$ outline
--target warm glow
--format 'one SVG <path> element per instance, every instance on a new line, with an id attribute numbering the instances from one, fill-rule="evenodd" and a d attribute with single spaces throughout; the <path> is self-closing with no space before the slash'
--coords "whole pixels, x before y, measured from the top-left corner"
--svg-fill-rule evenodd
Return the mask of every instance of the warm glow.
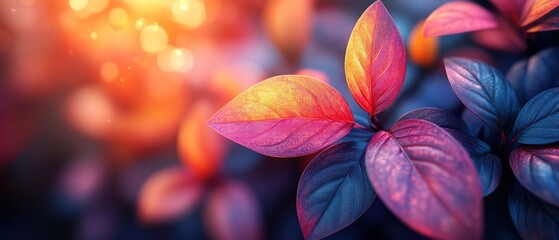
<path id="1" fill-rule="evenodd" d="M 163 49 L 167 46 L 168 40 L 168 36 L 166 31 L 160 26 L 156 24 L 150 25 L 145 27 L 141 32 L 140 39 L 140 43 L 143 50 L 149 53 L 155 53 Z"/>
<path id="2" fill-rule="evenodd" d="M 88 4 L 88 0 L 69 0 L 69 5 L 71 9 L 77 12 L 82 11 L 86 8 Z"/>
<path id="3" fill-rule="evenodd" d="M 137 19 L 135 23 L 135 27 L 137 30 L 141 30 L 145 27 L 146 23 L 146 20 L 144 18 L 141 18 Z"/>
<path id="4" fill-rule="evenodd" d="M 100 75 L 101 73 L 101 78 L 105 81 L 113 81 L 118 77 L 119 71 L 118 66 L 113 62 L 106 62 L 101 66 Z"/>
<path id="5" fill-rule="evenodd" d="M 173 47 L 168 47 L 158 53 L 157 58 L 157 62 L 159 66 L 163 71 L 170 72 L 186 72 L 192 68 L 194 61 L 192 53 L 186 49 L 181 49 Z"/>
<path id="6" fill-rule="evenodd" d="M 178 0 L 173 3 L 171 10 L 174 20 L 178 23 L 183 25 L 191 29 L 199 27 L 204 21 L 206 17 L 205 6 L 201 0 Z"/>
<path id="7" fill-rule="evenodd" d="M 109 22 L 114 29 L 120 29 L 124 27 L 128 22 L 128 14 L 124 9 L 120 8 L 115 8 L 110 11 L 109 16 Z"/>

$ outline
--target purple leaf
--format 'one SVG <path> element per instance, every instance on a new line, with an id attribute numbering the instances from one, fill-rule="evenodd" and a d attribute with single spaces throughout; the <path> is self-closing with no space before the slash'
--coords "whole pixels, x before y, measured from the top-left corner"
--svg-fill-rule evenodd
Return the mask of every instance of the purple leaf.
<path id="1" fill-rule="evenodd" d="M 539 239 L 543 240 L 550 239 L 558 239 L 559 233 L 559 209 L 542 201 L 527 191 L 519 184 L 515 184 L 509 198 L 509 210 L 514 224 L 523 239 Z"/>
<path id="2" fill-rule="evenodd" d="M 246 90 L 218 111 L 207 123 L 219 133 L 236 142 L 261 154 L 277 157 L 292 157 L 305 155 L 318 152 L 346 135 L 354 127 L 354 121 L 350 109 L 342 95 L 333 88 L 323 82 L 307 76 L 288 75 L 273 77 L 263 81 Z"/>
<path id="3" fill-rule="evenodd" d="M 507 77 L 510 81 L 517 94 L 519 102 L 523 105 L 525 103 L 533 97 L 541 92 L 554 87 L 559 87 L 559 68 L 556 67 L 559 65 L 559 47 L 547 49 L 540 52 L 526 60 L 522 60 L 514 64 L 507 73 Z"/>
<path id="4" fill-rule="evenodd" d="M 365 153 L 366 143 L 349 142 L 335 145 L 325 150 L 315 157 L 305 170 L 300 180 L 297 195 L 297 211 L 303 234 L 306 239 L 318 239 L 323 238 L 340 230 L 357 220 L 369 207 L 375 198 L 375 194 L 368 180 L 363 158 Z"/>
<path id="5" fill-rule="evenodd" d="M 424 35 L 428 37 L 432 37 L 469 32 L 478 30 L 494 28 L 498 25 L 493 15 L 488 11 L 475 3 L 462 1 L 457 1 L 444 4 L 431 13 L 430 15 L 426 20 L 424 27 Z"/>
<path id="6" fill-rule="evenodd" d="M 427 108 L 422 108 L 411 111 L 401 116 L 397 121 L 412 119 L 420 119 L 428 121 L 433 123 L 437 125 L 442 128 L 449 129 L 454 129 L 460 131 L 468 132 L 468 128 L 462 119 L 457 116 L 442 109 L 426 107 Z"/>
<path id="7" fill-rule="evenodd" d="M 397 217 L 414 230 L 430 238 L 445 239 L 481 239 L 483 231 L 483 213 L 481 185 L 475 168 L 466 151 L 451 135 L 432 123 L 422 120 L 403 120 L 395 124 L 390 131 L 380 131 L 372 138 L 366 151 L 366 168 L 373 187 L 382 201 Z"/>
<path id="8" fill-rule="evenodd" d="M 528 101 L 519 113 L 514 126 L 513 135 L 513 140 L 520 142 L 518 143 L 539 145 L 548 144 L 559 142 L 559 88 L 554 88 L 543 92 Z"/>
<path id="9" fill-rule="evenodd" d="M 450 83 L 455 93 L 465 106 L 477 116 L 489 127 L 499 132 L 503 138 L 512 126 L 519 110 L 519 105 L 514 91 L 512 87 L 503 75 L 495 69 L 481 62 L 469 60 L 462 58 L 448 58 L 444 60 L 447 74 Z"/>
<path id="10" fill-rule="evenodd" d="M 528 147 L 524 147 L 513 150 L 510 156 L 510 162 L 512 170 L 519 181 L 525 187 L 537 196 L 544 200 L 559 207 L 559 147 L 540 148 Z"/>
<path id="11" fill-rule="evenodd" d="M 205 211 L 205 224 L 211 239 L 236 240 L 255 240 L 262 239 L 262 222 L 260 209 L 256 198 L 250 190 L 245 185 L 238 182 L 229 181 L 221 184 L 212 192 L 207 201 Z"/>
<path id="12" fill-rule="evenodd" d="M 345 60 L 345 70 L 348 87 L 357 103 L 366 111 L 371 115 L 375 115 L 387 109 L 394 101 L 398 95 L 403 83 L 406 71 L 406 53 L 402 39 L 398 30 L 393 20 L 381 1 L 375 1 L 363 14 L 359 19 L 353 30 L 348 43 Z"/>

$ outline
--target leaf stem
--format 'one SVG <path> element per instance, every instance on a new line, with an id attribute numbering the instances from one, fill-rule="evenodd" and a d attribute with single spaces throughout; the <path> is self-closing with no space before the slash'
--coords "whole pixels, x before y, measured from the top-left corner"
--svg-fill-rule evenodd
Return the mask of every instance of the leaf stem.
<path id="1" fill-rule="evenodd" d="M 370 117 L 369 122 L 372 128 L 377 131 L 385 130 L 385 129 L 378 119 L 376 115 Z"/>

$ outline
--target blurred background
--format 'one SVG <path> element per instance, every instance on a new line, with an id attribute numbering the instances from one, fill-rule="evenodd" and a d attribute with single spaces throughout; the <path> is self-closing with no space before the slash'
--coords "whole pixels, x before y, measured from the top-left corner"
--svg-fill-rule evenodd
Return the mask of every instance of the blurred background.
<path id="1" fill-rule="evenodd" d="M 356 115 L 363 119 L 367 117 L 350 95 L 345 82 L 344 56 L 348 38 L 357 19 L 374 0 L 4 0 L 0 0 L 0 239 L 302 239 L 294 204 L 298 179 L 311 157 L 292 159 L 279 159 L 262 156 L 222 138 L 206 126 L 207 119 L 222 106 L 246 88 L 271 76 L 282 74 L 303 74 L 313 76 L 334 86 L 346 97 Z M 438 107 L 460 114 L 463 108 L 451 90 L 442 68 L 441 56 L 458 55 L 481 59 L 505 71 L 515 61 L 552 44 L 557 34 L 543 33 L 528 38 L 528 47 L 519 51 L 503 51 L 467 34 L 428 40 L 421 35 L 421 22 L 433 10 L 445 2 L 441 0 L 412 1 L 408 0 L 383 1 L 398 25 L 408 49 L 408 69 L 404 87 L 396 104 L 380 117 L 389 124 L 407 111 L 424 106 Z M 421 239 L 391 215 L 378 200 L 358 221 L 330 238 Z M 491 236 L 510 239 L 518 237 L 510 222 L 494 216 Z M 494 11 L 486 1 L 479 2 Z M 496 209 L 498 215 L 508 214 Z"/>

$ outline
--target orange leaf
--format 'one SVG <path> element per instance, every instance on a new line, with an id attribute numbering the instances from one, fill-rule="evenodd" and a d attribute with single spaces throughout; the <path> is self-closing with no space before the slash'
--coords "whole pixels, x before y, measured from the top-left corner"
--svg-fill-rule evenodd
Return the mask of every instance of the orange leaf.
<path id="1" fill-rule="evenodd" d="M 521 24 L 522 28 L 536 21 L 559 6 L 559 1 L 555 0 L 529 0 L 533 4 L 526 4 L 525 7 L 526 8 L 524 12 L 525 13 L 522 18 Z"/>
<path id="2" fill-rule="evenodd" d="M 409 57 L 414 63 L 418 65 L 427 67 L 432 66 L 437 59 L 438 55 L 439 43 L 438 38 L 434 37 L 424 37 L 423 32 L 424 20 L 415 25 L 411 32 L 410 36 L 408 40 L 408 45 Z"/>

